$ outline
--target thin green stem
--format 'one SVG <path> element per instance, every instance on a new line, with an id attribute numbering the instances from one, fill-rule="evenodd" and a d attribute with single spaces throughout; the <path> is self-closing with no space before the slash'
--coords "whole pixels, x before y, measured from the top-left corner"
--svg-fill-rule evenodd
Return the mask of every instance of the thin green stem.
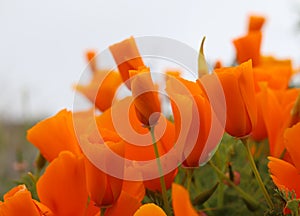
<path id="1" fill-rule="evenodd" d="M 159 172 L 161 188 L 162 188 L 162 195 L 164 206 L 164 210 L 165 210 L 167 215 L 170 216 L 171 216 L 171 210 L 169 204 L 167 195 L 167 191 L 164 177 L 162 169 L 162 166 L 160 161 L 160 157 L 157 144 L 155 137 L 154 130 L 154 126 L 152 127 L 150 127 L 150 131 L 152 139 L 155 155 Z"/>
<path id="2" fill-rule="evenodd" d="M 251 152 L 249 143 L 248 139 L 241 139 L 241 140 L 246 148 L 247 152 L 247 154 L 250 164 L 252 170 L 261 189 L 265 198 L 270 209 L 274 209 L 274 205 L 267 191 L 259 173 L 256 166 Z"/>
<path id="3" fill-rule="evenodd" d="M 245 192 L 238 186 L 233 183 L 216 165 L 210 159 L 209 163 L 211 167 L 215 170 L 218 175 L 222 177 L 222 179 L 226 180 L 227 183 L 239 193 L 241 197 L 249 203 L 254 209 L 258 208 L 259 204 L 255 199 Z"/>
<path id="4" fill-rule="evenodd" d="M 105 214 L 106 208 L 100 208 L 100 216 L 104 216 Z"/>
<path id="5" fill-rule="evenodd" d="M 217 204 L 219 208 L 222 208 L 224 203 L 224 184 L 219 184 L 217 191 L 218 189 L 218 195 Z M 220 157 L 220 153 L 218 150 L 215 155 L 216 162 L 218 167 L 219 167 L 220 169 L 223 164 Z M 220 182 L 222 182 L 222 176 L 218 174 L 218 179 L 219 177 Z"/>
<path id="6" fill-rule="evenodd" d="M 187 185 L 186 188 L 187 186 L 187 191 L 190 191 L 191 185 L 192 180 L 193 170 L 192 168 L 188 168 L 187 170 L 186 168 L 187 181 Z"/>

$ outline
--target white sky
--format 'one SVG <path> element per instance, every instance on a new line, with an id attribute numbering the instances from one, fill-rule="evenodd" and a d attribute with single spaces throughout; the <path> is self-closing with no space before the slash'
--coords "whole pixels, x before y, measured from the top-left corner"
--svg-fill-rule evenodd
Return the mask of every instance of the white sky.
<path id="1" fill-rule="evenodd" d="M 264 29 L 263 45 L 262 50 L 264 54 L 273 54 L 279 57 L 292 58 L 298 67 L 300 63 L 300 32 L 296 33 L 296 24 L 300 17 L 300 0 L 294 0 L 201 0 L 153 0 L 149 1 L 135 0 L 119 1 L 89 0 L 85 1 L 67 0 L 54 0 L 50 1 L 34 0 L 0 0 L 0 109 L 1 117 L 21 117 L 24 113 L 27 117 L 52 115 L 64 107 L 72 109 L 73 93 L 71 85 L 77 82 L 86 65 L 84 57 L 84 50 L 94 48 L 100 51 L 112 44 L 120 41 L 132 35 L 136 37 L 150 35 L 169 37 L 185 43 L 198 50 L 202 36 L 206 35 L 205 52 L 208 60 L 212 61 L 219 59 L 226 63 L 231 62 L 234 56 L 234 50 L 231 42 L 233 38 L 240 36 L 246 32 L 247 16 L 252 13 L 265 15 L 268 19 Z"/>

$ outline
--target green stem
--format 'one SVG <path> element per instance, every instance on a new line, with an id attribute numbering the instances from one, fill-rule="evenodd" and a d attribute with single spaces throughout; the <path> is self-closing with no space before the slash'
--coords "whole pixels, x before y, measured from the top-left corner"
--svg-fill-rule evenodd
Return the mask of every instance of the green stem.
<path id="1" fill-rule="evenodd" d="M 224 203 L 224 184 L 219 184 L 218 191 L 218 195 L 217 204 L 219 208 L 222 208 Z M 220 153 L 221 152 L 217 151 L 215 157 L 218 168 L 219 167 L 220 169 L 223 164 L 220 158 Z M 218 179 L 219 177 L 220 182 L 222 182 L 222 176 L 218 174 Z"/>
<path id="2" fill-rule="evenodd" d="M 100 208 L 100 216 L 104 216 L 105 214 L 106 208 Z"/>
<path id="3" fill-rule="evenodd" d="M 193 172 L 193 168 L 189 168 L 186 170 L 187 174 L 186 172 L 187 178 L 187 191 L 190 191 L 192 179 Z"/>
<path id="4" fill-rule="evenodd" d="M 250 164 L 252 170 L 261 189 L 265 198 L 270 209 L 274 209 L 274 205 L 267 191 L 259 173 L 256 166 L 251 152 L 249 143 L 248 139 L 241 139 L 241 140 L 246 148 L 247 152 L 247 154 Z"/>
<path id="5" fill-rule="evenodd" d="M 171 210 L 169 204 L 167 195 L 167 191 L 164 177 L 162 169 L 162 166 L 160 161 L 160 157 L 157 144 L 156 141 L 154 131 L 154 126 L 152 127 L 150 127 L 150 131 L 152 139 L 155 155 L 159 172 L 161 188 L 162 188 L 162 195 L 164 206 L 164 210 L 165 210 L 167 215 L 170 216 L 171 216 Z"/>
<path id="6" fill-rule="evenodd" d="M 232 182 L 210 159 L 209 163 L 212 168 L 216 171 L 219 176 L 220 176 L 228 182 L 228 184 L 238 192 L 242 198 L 248 202 L 253 208 L 257 208 L 259 205 L 259 203 L 245 192 L 239 187 Z"/>

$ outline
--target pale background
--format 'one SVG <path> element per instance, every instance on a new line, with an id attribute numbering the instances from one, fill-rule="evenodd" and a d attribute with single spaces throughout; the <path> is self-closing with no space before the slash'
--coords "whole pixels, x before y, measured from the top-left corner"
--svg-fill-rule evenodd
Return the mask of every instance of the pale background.
<path id="1" fill-rule="evenodd" d="M 54 0 L 50 1 L 34 0 L 0 0 L 0 108 L 1 118 L 12 119 L 45 117 L 53 114 L 65 107 L 72 109 L 74 93 L 70 86 L 77 82 L 86 65 L 84 54 L 87 49 L 94 48 L 100 51 L 112 44 L 131 36 L 140 36 L 151 35 L 169 37 L 180 41 L 198 49 L 202 37 L 206 34 L 205 52 L 208 60 L 213 61 L 219 59 L 228 64 L 234 59 L 234 50 L 231 42 L 233 38 L 240 36 L 246 32 L 246 23 L 249 14 L 256 14 L 265 15 L 268 19 L 264 29 L 264 34 L 262 50 L 264 54 L 272 54 L 282 58 L 292 58 L 295 66 L 300 66 L 300 33 L 296 31 L 297 23 L 300 19 L 300 0 L 211 0 L 207 1 L 195 0 L 155 0 L 147 1 L 137 0 L 99 1 Z"/>

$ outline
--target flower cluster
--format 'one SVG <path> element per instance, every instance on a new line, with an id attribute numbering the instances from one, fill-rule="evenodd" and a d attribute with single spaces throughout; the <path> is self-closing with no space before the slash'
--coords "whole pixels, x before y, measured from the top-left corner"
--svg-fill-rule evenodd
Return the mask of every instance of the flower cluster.
<path id="1" fill-rule="evenodd" d="M 204 39 L 201 45 L 198 61 L 198 77 L 193 80 L 185 79 L 180 70 L 163 72 L 163 80 L 156 83 L 155 74 L 143 58 L 135 39 L 132 37 L 108 47 L 117 66 L 114 70 L 101 69 L 95 51 L 89 51 L 86 55 L 92 77 L 88 84 L 78 84 L 74 86 L 75 90 L 90 101 L 92 108 L 88 110 L 75 111 L 61 110 L 57 114 L 38 123 L 27 131 L 27 139 L 41 152 L 36 164 L 38 172 L 33 175 L 37 196 L 33 199 L 33 193 L 23 184 L 18 185 L 5 194 L 0 204 L 0 215 L 10 216 L 19 215 L 47 215 L 64 216 L 69 215 L 88 216 L 103 215 L 107 216 L 122 215 L 126 216 L 155 215 L 214 215 L 213 209 L 205 208 L 205 204 L 218 187 L 220 193 L 224 192 L 224 187 L 232 188 L 242 199 L 250 212 L 261 209 L 265 212 L 289 214 L 299 213 L 300 181 L 300 151 L 297 146 L 300 141 L 300 109 L 299 88 L 289 88 L 289 83 L 295 71 L 290 60 L 281 60 L 271 56 L 265 56 L 261 53 L 262 29 L 266 18 L 259 16 L 250 16 L 246 34 L 233 41 L 236 52 L 236 64 L 226 68 L 220 61 L 215 64 L 213 71 L 209 72 L 203 52 Z M 230 142 L 237 142 L 245 147 L 247 160 L 257 181 L 263 199 L 259 202 L 239 186 L 244 176 L 233 168 L 232 162 L 227 163 L 228 173 L 211 159 L 220 144 L 225 146 L 224 137 L 231 137 Z M 268 165 L 270 176 L 277 188 L 272 194 L 276 192 L 281 198 L 270 196 L 270 186 L 265 184 L 257 168 L 254 157 L 265 140 L 268 140 L 268 154 L 261 153 L 259 157 L 269 160 Z M 219 181 L 215 186 L 207 190 L 200 190 L 195 196 L 191 188 L 196 188 L 195 178 L 207 178 L 194 173 L 205 164 L 218 175 Z M 122 98 L 115 97 L 121 86 L 130 93 Z M 169 103 L 172 116 L 168 116 L 162 108 L 165 103 Z M 164 92 L 159 90 L 163 82 Z M 224 197 L 219 196 L 221 205 Z"/>

